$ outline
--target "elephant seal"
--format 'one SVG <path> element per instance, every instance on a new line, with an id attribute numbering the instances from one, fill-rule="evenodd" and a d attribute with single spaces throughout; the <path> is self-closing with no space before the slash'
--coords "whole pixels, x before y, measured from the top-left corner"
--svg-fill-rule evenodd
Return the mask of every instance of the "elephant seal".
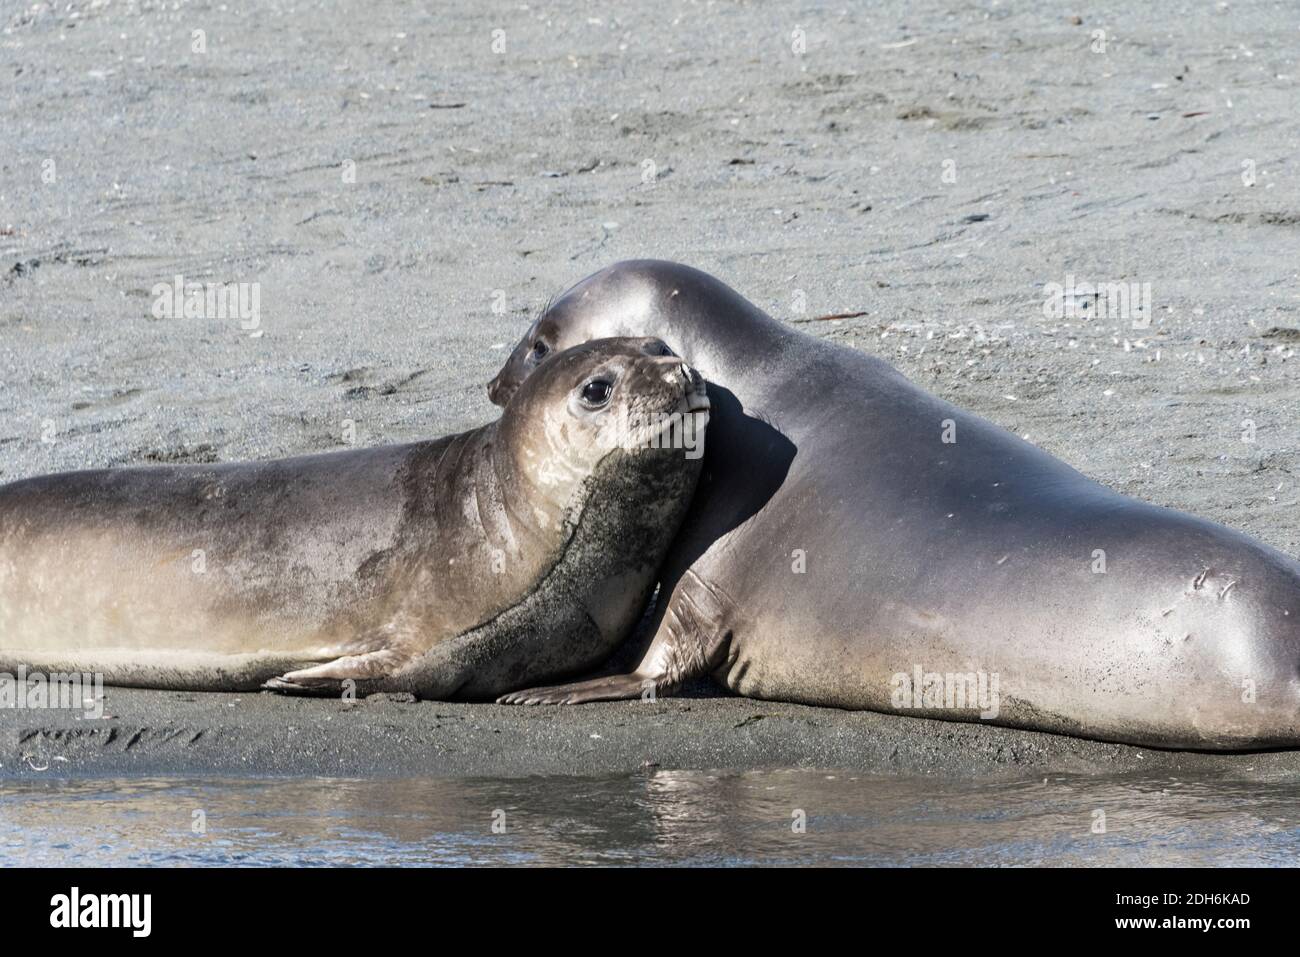
<path id="1" fill-rule="evenodd" d="M 689 676 L 709 673 L 743 696 L 1006 725 L 1108 740 L 1177 748 L 1244 749 L 1300 744 L 1300 562 L 1226 527 L 1119 495 L 1011 433 L 923 391 L 882 360 L 804 334 L 773 319 L 714 277 L 668 262 L 631 261 L 605 268 L 564 293 L 534 323 L 489 388 L 499 403 L 563 347 L 610 335 L 657 335 L 707 377 L 713 405 L 705 473 L 682 532 L 667 558 L 653 637 L 636 671 L 508 694 L 507 703 L 563 703 L 630 697 L 650 684 L 663 693 Z M 725 514 L 746 499 L 745 515 Z"/>
<path id="2" fill-rule="evenodd" d="M 0 487 L 0 666 L 102 674 L 105 683 L 173 689 L 333 692 L 350 678 L 359 691 L 407 691 L 426 698 L 483 698 L 592 667 L 606 657 L 641 616 L 662 558 L 690 502 L 702 459 L 661 439 L 686 414 L 699 429 L 708 403 L 701 377 L 654 339 L 590 342 L 564 354 L 518 391 L 498 421 L 470 431 L 430 441 L 255 463 L 115 469 L 43 476 Z"/>

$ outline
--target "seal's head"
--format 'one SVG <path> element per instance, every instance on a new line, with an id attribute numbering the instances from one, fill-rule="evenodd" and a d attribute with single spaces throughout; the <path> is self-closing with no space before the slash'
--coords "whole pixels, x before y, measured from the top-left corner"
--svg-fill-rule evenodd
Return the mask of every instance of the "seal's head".
<path id="1" fill-rule="evenodd" d="M 503 407 L 523 381 L 558 354 L 581 343 L 602 338 L 655 335 L 667 339 L 673 348 L 660 344 L 664 355 L 676 353 L 692 358 L 706 355 L 710 336 L 732 334 L 716 327 L 751 307 L 733 291 L 709 275 L 681 264 L 650 260 L 631 260 L 614 264 L 582 280 L 548 305 L 517 345 L 499 374 L 488 384 L 489 398 Z"/>
<path id="2" fill-rule="evenodd" d="M 704 378 L 671 352 L 662 341 L 652 338 L 608 338 L 587 342 L 556 354 L 513 392 L 499 426 L 501 442 L 514 460 L 514 480 L 525 484 L 535 513 L 546 511 L 557 517 L 570 509 L 594 473 L 628 466 L 640 473 L 665 470 L 694 475 L 698 468 L 709 405 Z"/>
<path id="3" fill-rule="evenodd" d="M 447 655 L 474 658 L 472 668 L 431 666 L 422 686 L 463 697 L 487 697 L 593 667 L 624 639 L 644 611 L 661 566 L 691 504 L 701 472 L 703 429 L 709 413 L 703 378 L 654 338 L 613 338 L 588 342 L 550 357 L 513 394 L 501 418 L 482 433 L 487 448 L 473 492 L 462 500 L 460 508 L 481 515 L 483 495 L 502 504 L 493 526 L 506 552 L 501 574 L 471 583 L 477 597 L 494 588 L 492 621 L 447 645 Z M 449 693 L 447 673 L 465 676 Z M 480 534 L 465 551 L 479 547 Z M 486 560 L 467 567 L 486 567 Z"/>

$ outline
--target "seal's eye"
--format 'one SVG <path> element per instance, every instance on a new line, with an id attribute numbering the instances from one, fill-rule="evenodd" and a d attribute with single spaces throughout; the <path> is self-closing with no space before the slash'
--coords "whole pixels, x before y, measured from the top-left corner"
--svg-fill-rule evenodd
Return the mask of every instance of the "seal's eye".
<path id="1" fill-rule="evenodd" d="M 549 348 L 543 340 L 537 340 L 534 344 L 531 353 L 533 358 L 540 361 L 548 354 Z"/>
<path id="2" fill-rule="evenodd" d="M 598 379 L 587 383 L 582 387 L 581 396 L 584 402 L 592 407 L 599 407 L 608 403 L 613 391 L 613 385 L 609 380 Z"/>

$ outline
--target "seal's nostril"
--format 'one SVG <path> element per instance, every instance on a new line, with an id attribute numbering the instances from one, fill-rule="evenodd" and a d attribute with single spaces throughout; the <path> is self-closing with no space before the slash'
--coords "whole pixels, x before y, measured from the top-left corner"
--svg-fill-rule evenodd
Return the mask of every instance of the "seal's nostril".
<path id="1" fill-rule="evenodd" d="M 652 357 L 653 366 L 669 369 L 667 374 L 672 375 L 671 371 L 685 366 L 684 360 L 676 356 L 670 355 L 668 356 L 656 356 Z"/>

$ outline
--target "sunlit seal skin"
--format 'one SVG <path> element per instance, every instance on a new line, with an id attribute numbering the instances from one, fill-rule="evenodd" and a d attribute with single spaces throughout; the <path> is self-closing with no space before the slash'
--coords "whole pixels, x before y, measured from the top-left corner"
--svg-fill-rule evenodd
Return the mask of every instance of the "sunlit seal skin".
<path id="1" fill-rule="evenodd" d="M 514 396 L 499 421 L 459 435 L 410 444 L 244 464 L 115 469 L 43 476 L 0 487 L 0 671 L 101 672 L 108 684 L 195 690 L 258 689 L 326 693 L 340 690 L 411 692 L 425 698 L 482 698 L 590 668 L 607 656 L 641 615 L 660 561 L 682 518 L 698 477 L 701 459 L 660 440 L 658 429 L 685 413 L 701 428 L 707 403 L 701 378 L 655 340 L 591 342 L 556 358 Z"/>
<path id="2" fill-rule="evenodd" d="M 741 695 L 1006 725 L 1166 747 L 1237 749 L 1300 744 L 1300 562 L 1226 527 L 1119 495 L 1016 436 L 921 390 L 880 359 L 806 335 L 769 317 L 724 284 L 702 272 L 672 263 L 640 261 L 615 264 L 569 289 L 530 329 L 490 388 L 499 403 L 559 350 L 591 338 L 614 335 L 657 335 L 707 377 L 713 406 L 705 471 L 692 511 L 666 561 L 659 621 L 643 660 L 634 672 L 510 694 L 510 702 L 578 702 L 638 696 L 649 681 L 661 695 L 688 676 L 709 673 Z M 747 496 L 751 502 L 739 520 L 718 518 Z"/>

